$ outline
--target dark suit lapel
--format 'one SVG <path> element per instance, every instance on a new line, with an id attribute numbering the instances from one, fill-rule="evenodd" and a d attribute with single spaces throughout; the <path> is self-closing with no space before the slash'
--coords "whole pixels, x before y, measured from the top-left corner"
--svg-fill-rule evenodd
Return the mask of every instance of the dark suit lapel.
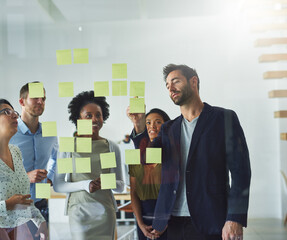
<path id="1" fill-rule="evenodd" d="M 187 164 L 191 163 L 190 162 L 190 160 L 195 150 L 200 137 L 202 132 L 205 128 L 207 125 L 209 121 L 209 117 L 210 117 L 212 111 L 212 107 L 206 103 L 204 103 L 204 107 L 198 119 L 195 129 L 193 133 L 188 157 L 188 161 Z"/>
<path id="2" fill-rule="evenodd" d="M 175 151 L 173 151 L 176 155 L 175 157 L 174 155 L 172 159 L 176 161 L 177 159 L 181 159 L 180 139 L 181 135 L 181 129 L 182 115 L 175 120 L 173 125 L 172 126 L 171 136 L 169 136 L 169 138 L 171 145 L 170 147 L 173 148 L 175 148 Z"/>

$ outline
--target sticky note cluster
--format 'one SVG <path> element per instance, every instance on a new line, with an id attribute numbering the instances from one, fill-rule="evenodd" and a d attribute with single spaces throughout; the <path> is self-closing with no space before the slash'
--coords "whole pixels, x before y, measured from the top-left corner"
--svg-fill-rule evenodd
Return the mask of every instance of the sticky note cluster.
<path id="1" fill-rule="evenodd" d="M 88 157 L 84 157 L 86 158 L 75 158 L 75 172 L 78 173 L 91 173 L 91 159 Z M 73 159 L 71 158 L 61 158 L 57 159 L 57 169 L 59 174 L 66 173 L 73 173 Z"/>
<path id="2" fill-rule="evenodd" d="M 106 153 L 101 153 L 100 156 L 101 167 L 102 169 L 115 168 L 117 167 L 116 163 L 116 159 L 115 152 L 110 152 Z M 101 174 L 101 188 L 104 189 L 112 189 L 116 188 L 116 177 L 115 173 L 104 173 L 106 174 Z"/>
<path id="3" fill-rule="evenodd" d="M 72 64 L 72 53 L 71 49 L 67 49 L 63 50 L 58 50 L 56 51 L 57 65 L 67 65 Z M 73 49 L 73 53 L 74 61 L 75 64 L 84 64 L 89 63 L 89 54 L 88 49 Z"/>

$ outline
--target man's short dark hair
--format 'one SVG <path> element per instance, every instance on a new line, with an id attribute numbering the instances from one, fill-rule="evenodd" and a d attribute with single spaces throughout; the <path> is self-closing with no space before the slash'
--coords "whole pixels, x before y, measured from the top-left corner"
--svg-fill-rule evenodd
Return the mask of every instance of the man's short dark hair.
<path id="1" fill-rule="evenodd" d="M 199 78 L 195 69 L 191 68 L 186 65 L 182 65 L 170 64 L 163 68 L 164 80 L 166 81 L 167 76 L 173 71 L 177 70 L 181 71 L 181 74 L 189 81 L 192 77 L 196 76 L 198 80 L 198 84 L 197 85 L 199 91 Z"/>
<path id="2" fill-rule="evenodd" d="M 70 113 L 69 120 L 72 121 L 77 127 L 77 121 L 80 117 L 80 113 L 83 107 L 88 104 L 93 103 L 97 104 L 101 108 L 103 116 L 103 120 L 105 121 L 108 119 L 109 115 L 109 105 L 106 101 L 106 97 L 94 97 L 94 91 L 84 91 L 79 94 L 72 99 L 68 106 L 68 112 Z"/>
<path id="3" fill-rule="evenodd" d="M 29 90 L 29 83 L 41 83 L 38 81 L 35 81 L 27 83 L 21 87 L 20 92 L 20 98 L 25 99 L 27 98 Z M 45 92 L 45 89 L 44 90 Z"/>

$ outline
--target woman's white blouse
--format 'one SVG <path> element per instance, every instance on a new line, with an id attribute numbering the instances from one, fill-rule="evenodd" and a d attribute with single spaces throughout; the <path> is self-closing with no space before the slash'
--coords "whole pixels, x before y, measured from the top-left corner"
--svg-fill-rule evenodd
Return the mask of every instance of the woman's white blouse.
<path id="1" fill-rule="evenodd" d="M 31 220 L 38 226 L 45 221 L 40 212 L 34 205 L 32 205 L 25 209 L 21 209 L 21 206 L 16 206 L 15 210 L 7 210 L 5 201 L 11 197 L 16 194 L 21 194 L 23 195 L 30 194 L 30 184 L 28 176 L 24 168 L 22 161 L 22 156 L 19 148 L 13 145 L 8 145 L 12 156 L 14 167 L 14 171 L 0 159 L 0 228 L 12 228 L 18 226 L 27 222 Z"/>

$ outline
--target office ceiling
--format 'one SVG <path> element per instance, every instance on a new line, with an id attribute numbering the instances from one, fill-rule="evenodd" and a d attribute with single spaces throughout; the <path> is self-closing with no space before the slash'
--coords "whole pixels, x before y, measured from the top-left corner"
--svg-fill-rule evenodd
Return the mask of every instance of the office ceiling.
<path id="1" fill-rule="evenodd" d="M 157 19 L 212 15 L 219 13 L 226 2 L 234 2 L 240 0 L 155 0 L 0 0 L 0 13 L 2 18 L 8 15 L 23 15 L 26 22 L 44 23 L 56 23 L 60 22 L 75 23 L 84 23 L 110 21 L 132 20 L 147 19 Z"/>

